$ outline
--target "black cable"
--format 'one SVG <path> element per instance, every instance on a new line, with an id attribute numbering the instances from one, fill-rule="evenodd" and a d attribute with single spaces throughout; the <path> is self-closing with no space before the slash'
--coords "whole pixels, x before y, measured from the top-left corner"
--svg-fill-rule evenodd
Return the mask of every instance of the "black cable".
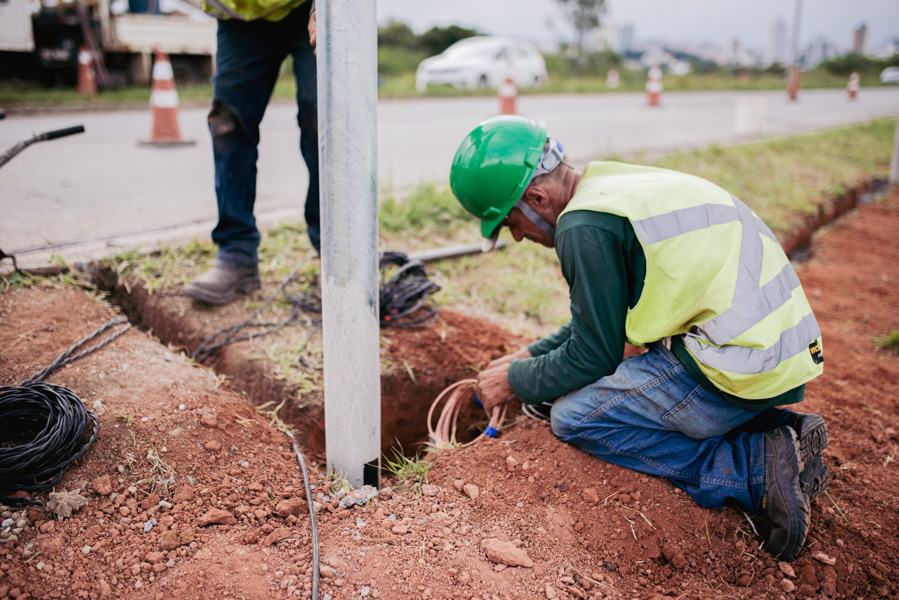
<path id="1" fill-rule="evenodd" d="M 14 271 L 20 275 L 26 276 L 26 273 L 18 267 L 17 261 L 15 256 L 11 254 L 7 254 L 0 248 L 0 261 L 6 258 L 10 258 L 13 264 Z"/>
<path id="2" fill-rule="evenodd" d="M 380 327 L 396 327 L 400 328 L 423 327 L 433 322 L 438 317 L 438 304 L 430 296 L 442 288 L 430 279 L 421 262 L 416 260 L 411 260 L 402 252 L 386 251 L 380 254 L 379 267 L 381 274 L 381 282 L 379 294 Z"/>
<path id="3" fill-rule="evenodd" d="M 0 387 L 0 489 L 7 493 L 41 491 L 56 485 L 61 479 L 69 464 L 81 457 L 95 441 L 98 433 L 98 419 L 75 393 L 65 387 L 40 382 L 55 370 L 101 348 L 123 334 L 131 327 L 130 323 L 97 344 L 77 354 L 72 353 L 112 327 L 127 321 L 116 317 L 76 343 L 56 358 L 49 366 L 20 385 Z M 0 502 L 7 504 L 43 504 L 39 501 L 15 497 L 0 497 Z M 90 422 L 93 426 L 88 441 L 82 445 L 82 439 Z"/>
<path id="4" fill-rule="evenodd" d="M 124 317 L 119 317 L 111 320 L 92 333 L 77 342 L 53 361 L 50 365 L 40 372 L 22 383 L 23 386 L 32 383 L 38 382 L 43 380 L 59 367 L 64 366 L 92 352 L 101 348 L 114 340 L 126 332 L 131 326 Z M 72 357 L 71 354 L 85 344 L 110 328 L 121 323 L 128 323 L 125 327 L 114 333 L 94 346 Z"/>
<path id="5" fill-rule="evenodd" d="M 191 359 L 201 362 L 210 357 L 221 348 L 236 342 L 249 340 L 275 332 L 299 319 L 301 312 L 321 312 L 321 300 L 314 296 L 305 294 L 298 299 L 285 292 L 285 287 L 293 278 L 305 262 L 304 258 L 294 268 L 269 298 L 248 318 L 240 323 L 223 327 L 212 334 L 190 355 Z M 253 323 L 252 321 L 270 305 L 279 293 L 282 293 L 291 305 L 291 314 L 286 319 L 279 323 Z M 263 331 L 238 337 L 239 332 L 248 327 L 268 327 Z M 224 335 L 224 339 L 215 343 L 216 339 Z"/>
<path id="6" fill-rule="evenodd" d="M 8 386 L 0 387 L 0 438 L 5 444 L 16 444 L 0 448 L 0 489 L 8 492 L 45 490 L 58 483 L 69 464 L 81 457 L 94 442 L 98 433 L 98 419 L 72 391 L 62 386 L 43 383 L 29 383 L 18 387 Z M 41 502 L 24 498 L 0 497 L 0 502 L 7 504 L 41 504 Z M 85 430 L 90 422 L 94 423 L 90 439 L 78 450 Z"/>
<path id="7" fill-rule="evenodd" d="M 311 487 L 304 457 L 291 430 L 287 428 L 281 429 L 291 439 L 293 447 L 302 471 L 306 495 L 307 505 L 310 517 L 310 521 L 313 549 L 312 594 L 312 599 L 317 600 L 319 597 L 318 593 L 319 587 L 319 544 L 315 514 L 314 503 L 311 493 Z"/>
<path id="8" fill-rule="evenodd" d="M 381 272 L 381 283 L 379 291 L 380 317 L 380 327 L 406 328 L 427 326 L 438 318 L 437 303 L 428 297 L 441 289 L 439 285 L 430 279 L 421 262 L 409 258 L 401 252 L 385 251 L 379 256 L 379 268 Z M 191 355 L 192 360 L 202 362 L 227 345 L 260 337 L 273 333 L 299 320 L 302 313 L 321 313 L 321 299 L 318 295 L 306 294 L 298 298 L 288 294 L 285 288 L 306 260 L 302 259 L 259 309 L 241 323 L 226 326 L 212 333 Z M 292 306 L 291 314 L 280 323 L 253 323 L 254 319 L 267 308 L 280 292 Z M 239 335 L 244 328 L 266 328 L 253 334 Z M 320 367 L 310 367 L 301 355 L 301 364 L 320 371 Z M 311 320 L 310 325 L 321 325 L 321 320 Z"/>

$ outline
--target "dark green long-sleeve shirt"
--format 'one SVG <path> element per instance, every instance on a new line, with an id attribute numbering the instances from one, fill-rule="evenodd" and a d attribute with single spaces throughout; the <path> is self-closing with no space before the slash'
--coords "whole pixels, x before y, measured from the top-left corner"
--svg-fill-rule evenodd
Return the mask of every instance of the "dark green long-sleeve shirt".
<path id="1" fill-rule="evenodd" d="M 625 325 L 628 309 L 635 306 L 641 295 L 646 272 L 645 255 L 630 222 L 624 217 L 593 211 L 573 211 L 562 216 L 557 223 L 555 246 L 563 274 L 570 288 L 571 320 L 556 332 L 531 344 L 529 349 L 534 358 L 516 360 L 510 366 L 508 380 L 517 397 L 527 404 L 551 400 L 613 373 L 622 361 L 625 341 Z M 755 409 L 798 402 L 804 397 L 804 385 L 774 398 L 760 401 L 748 401 L 725 393 L 715 387 L 702 372 L 678 339 L 672 345 L 676 357 L 700 384 L 738 406 Z"/>

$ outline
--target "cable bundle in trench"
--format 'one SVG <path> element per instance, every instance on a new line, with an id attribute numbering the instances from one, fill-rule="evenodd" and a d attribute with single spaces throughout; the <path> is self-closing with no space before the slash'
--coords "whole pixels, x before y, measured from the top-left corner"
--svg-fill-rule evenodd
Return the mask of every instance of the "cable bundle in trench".
<path id="1" fill-rule="evenodd" d="M 442 288 L 430 279 L 421 262 L 416 260 L 411 260 L 404 253 L 393 251 L 385 251 L 380 254 L 379 267 L 381 274 L 381 282 L 379 294 L 380 326 L 403 328 L 424 327 L 436 320 L 438 313 L 438 305 L 430 296 Z M 392 266 L 396 269 L 391 273 Z"/>
<path id="2" fill-rule="evenodd" d="M 407 255 L 394 251 L 384 251 L 379 256 L 379 266 L 381 281 L 379 288 L 380 326 L 402 328 L 425 327 L 438 318 L 437 303 L 428 297 L 441 289 L 439 285 L 430 279 L 421 262 L 409 259 Z M 191 358 L 202 363 L 221 348 L 234 343 L 264 336 L 300 321 L 301 313 L 321 313 L 321 298 L 314 294 L 304 294 L 301 298 L 296 298 L 287 293 L 285 287 L 290 283 L 306 259 L 300 261 L 269 298 L 248 318 L 241 323 L 224 327 L 213 333 L 191 354 Z M 280 323 L 253 322 L 274 300 L 278 293 L 282 293 L 291 306 L 291 314 Z M 307 343 L 310 337 L 321 328 L 321 319 L 308 321 L 314 328 L 307 338 Z M 251 334 L 238 335 L 246 328 L 264 328 Z M 305 365 L 318 371 L 322 368 Z M 300 356 L 301 362 L 306 361 Z"/>
<path id="3" fill-rule="evenodd" d="M 435 399 L 428 412 L 429 445 L 437 449 L 460 448 L 468 447 L 483 439 L 495 437 L 499 432 L 505 419 L 507 411 L 507 402 L 493 407 L 487 427 L 473 440 L 464 444 L 457 443 L 455 436 L 458 425 L 458 417 L 466 400 L 473 400 L 480 405 L 475 391 L 477 384 L 477 379 L 465 379 L 449 386 Z M 440 413 L 436 426 L 432 425 L 433 414 L 437 408 L 445 399 L 445 404 Z"/>
<path id="4" fill-rule="evenodd" d="M 7 492 L 30 492 L 48 489 L 60 481 L 69 464 L 81 457 L 97 439 L 99 421 L 74 392 L 65 387 L 40 381 L 60 367 L 70 363 L 104 346 L 123 334 L 131 327 L 130 323 L 87 350 L 74 355 L 75 351 L 111 327 L 126 322 L 125 318 L 117 318 L 110 321 L 69 348 L 44 370 L 17 386 L 0 386 L 0 490 Z M 19 497 L 0 497 L 0 502 L 7 504 L 42 504 L 37 501 Z M 84 444 L 83 439 L 92 423 L 89 438 Z"/>

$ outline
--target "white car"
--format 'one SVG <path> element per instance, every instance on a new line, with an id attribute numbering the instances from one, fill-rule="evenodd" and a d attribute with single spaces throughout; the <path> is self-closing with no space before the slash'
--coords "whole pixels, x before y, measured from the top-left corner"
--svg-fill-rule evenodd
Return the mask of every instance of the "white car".
<path id="1" fill-rule="evenodd" d="M 416 89 L 421 92 L 431 85 L 451 85 L 457 88 L 469 89 L 501 86 L 510 77 L 518 87 L 539 87 L 545 83 L 547 76 L 544 58 L 532 43 L 523 40 L 500 37 L 483 37 L 479 36 L 459 40 L 441 54 L 427 58 L 420 63 L 416 75 Z"/>
<path id="2" fill-rule="evenodd" d="M 899 67 L 888 67 L 881 72 L 880 76 L 880 80 L 881 84 L 899 83 Z"/>

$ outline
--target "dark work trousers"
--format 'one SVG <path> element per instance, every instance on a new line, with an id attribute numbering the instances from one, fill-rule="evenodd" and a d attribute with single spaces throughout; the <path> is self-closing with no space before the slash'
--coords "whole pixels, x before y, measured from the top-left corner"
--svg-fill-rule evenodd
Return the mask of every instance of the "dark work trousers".
<path id="1" fill-rule="evenodd" d="M 255 265 L 258 261 L 258 247 L 261 236 L 257 228 L 254 213 L 256 190 L 259 126 L 271 97 L 282 63 L 288 55 L 292 56 L 297 87 L 298 123 L 300 130 L 300 150 L 310 173 L 305 205 L 305 216 L 309 237 L 315 249 L 320 250 L 320 225 L 316 75 L 315 57 L 308 38 L 307 24 L 311 2 L 305 2 L 280 21 L 272 22 L 261 19 L 252 21 L 222 20 L 218 21 L 216 71 L 213 77 L 213 104 L 207 120 L 212 137 L 215 169 L 215 188 L 220 218 L 211 236 L 219 248 L 218 261 L 238 265 Z"/>

